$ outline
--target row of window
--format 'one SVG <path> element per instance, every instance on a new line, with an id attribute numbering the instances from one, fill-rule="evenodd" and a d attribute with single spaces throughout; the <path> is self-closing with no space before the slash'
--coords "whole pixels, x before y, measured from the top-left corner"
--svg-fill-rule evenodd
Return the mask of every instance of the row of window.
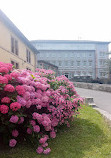
<path id="1" fill-rule="evenodd" d="M 101 56 L 105 56 L 107 54 L 104 52 L 100 52 L 99 55 Z"/>
<path id="2" fill-rule="evenodd" d="M 49 57 L 58 57 L 56 56 L 61 57 L 76 57 L 74 56 L 79 57 L 89 57 L 87 56 L 92 57 L 92 53 L 73 53 L 67 52 L 69 53 L 63 53 L 65 54 L 61 53 L 57 54 L 59 53 L 40 53 L 39 55 L 40 57 L 44 57 L 44 56 L 48 58 Z"/>
<path id="3" fill-rule="evenodd" d="M 18 56 L 19 54 L 19 47 L 18 42 L 15 38 L 11 36 L 11 52 Z M 31 63 L 31 54 L 29 50 L 27 48 L 26 51 L 26 61 L 29 63 Z"/>
<path id="4" fill-rule="evenodd" d="M 63 63 L 65 66 L 74 66 L 75 62 L 73 61 L 46 61 L 48 62 L 58 66 L 62 66 Z M 90 66 L 92 66 L 92 61 L 87 61 L 89 62 L 85 61 L 80 62 L 82 61 L 76 61 L 77 66 L 82 66 L 80 65 L 87 66 L 85 65 Z"/>
<path id="5" fill-rule="evenodd" d="M 99 60 L 99 65 L 103 66 L 107 65 L 107 61 L 105 60 Z"/>
<path id="6" fill-rule="evenodd" d="M 105 72 L 101 72 L 99 73 L 101 77 L 103 77 L 107 75 L 109 73 Z"/>
<path id="7" fill-rule="evenodd" d="M 71 73 L 72 78 L 74 76 L 92 76 L 93 74 L 93 72 L 91 71 L 86 72 L 88 71 L 73 71 L 75 72 Z M 60 75 L 62 75 L 62 72 L 60 72 Z"/>
<path id="8" fill-rule="evenodd" d="M 11 64 L 15 67 L 13 68 L 19 69 L 19 63 L 13 60 L 11 60 Z M 27 67 L 26 69 L 28 70 L 32 70 L 31 69 Z"/>

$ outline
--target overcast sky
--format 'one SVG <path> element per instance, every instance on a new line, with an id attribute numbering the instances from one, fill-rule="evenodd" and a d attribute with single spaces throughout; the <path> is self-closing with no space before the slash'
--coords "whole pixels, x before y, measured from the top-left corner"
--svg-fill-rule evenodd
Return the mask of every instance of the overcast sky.
<path id="1" fill-rule="evenodd" d="M 0 0 L 0 8 L 13 22 L 29 40 L 47 39 L 64 40 L 92 40 L 107 41 L 111 41 L 111 0 Z"/>

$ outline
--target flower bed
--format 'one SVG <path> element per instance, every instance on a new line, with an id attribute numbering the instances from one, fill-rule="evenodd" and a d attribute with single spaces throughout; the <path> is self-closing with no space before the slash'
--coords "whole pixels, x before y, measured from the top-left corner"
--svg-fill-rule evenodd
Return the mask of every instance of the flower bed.
<path id="1" fill-rule="evenodd" d="M 14 70 L 12 65 L 10 64 L 0 62 L 0 120 L 0 134 L 3 138 L 4 142 L 8 143 L 10 147 L 14 147 L 20 139 L 24 140 L 33 138 L 38 143 L 36 152 L 40 154 L 42 153 L 47 154 L 52 150 L 48 146 L 48 138 L 56 138 L 57 128 L 61 125 L 66 123 L 69 128 L 69 120 L 73 119 L 73 115 L 78 115 L 78 109 L 82 100 L 76 92 L 73 84 L 64 76 L 55 77 L 54 72 L 50 70 L 38 69 L 34 73 L 29 70 L 19 70 L 21 69 Z"/>

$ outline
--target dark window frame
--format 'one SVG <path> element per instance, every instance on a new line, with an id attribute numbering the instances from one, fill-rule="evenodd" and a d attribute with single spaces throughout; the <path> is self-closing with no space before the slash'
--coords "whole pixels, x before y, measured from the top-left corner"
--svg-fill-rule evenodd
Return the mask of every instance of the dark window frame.
<path id="1" fill-rule="evenodd" d="M 29 50 L 27 48 L 26 51 L 26 61 L 29 63 L 31 63 L 31 54 Z"/>
<path id="2" fill-rule="evenodd" d="M 12 35 L 11 37 L 11 52 L 18 56 L 19 51 L 18 46 L 18 40 L 16 40 Z"/>
<path id="3" fill-rule="evenodd" d="M 16 69 L 19 69 L 19 63 L 13 60 L 11 60 L 11 64 L 15 66 Z"/>

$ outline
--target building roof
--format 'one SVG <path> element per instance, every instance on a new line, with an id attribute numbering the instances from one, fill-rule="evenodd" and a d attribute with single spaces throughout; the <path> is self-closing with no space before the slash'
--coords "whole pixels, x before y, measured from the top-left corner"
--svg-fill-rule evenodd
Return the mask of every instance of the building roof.
<path id="1" fill-rule="evenodd" d="M 63 51 L 65 50 L 69 51 L 67 50 L 73 51 L 71 50 L 80 51 L 84 51 L 82 50 L 87 51 L 85 50 L 95 51 L 97 49 L 97 45 L 107 45 L 111 42 L 103 41 L 96 41 L 80 40 L 35 40 L 34 42 L 34 40 L 30 42 L 40 51 L 47 51 L 45 50 L 49 51 L 47 50 L 59 51 L 57 50 L 61 51 L 59 50 Z"/>
<path id="2" fill-rule="evenodd" d="M 1 10 L 0 8 L 0 20 L 4 23 L 7 28 L 8 26 L 8 30 L 9 28 L 16 36 L 22 40 L 24 44 L 25 44 L 35 53 L 39 53 L 39 52 L 30 42 L 23 34 L 14 24 Z"/>
<path id="3" fill-rule="evenodd" d="M 44 63 L 48 65 L 53 66 L 53 67 L 58 68 L 58 66 L 52 64 L 46 61 L 42 60 L 38 60 L 38 63 Z"/>
<path id="4" fill-rule="evenodd" d="M 85 44 L 83 43 L 87 44 L 85 43 L 89 44 L 87 43 L 92 44 L 107 44 L 111 43 L 111 41 L 98 41 L 84 40 L 33 40 L 30 42 L 35 43 L 78 43 L 81 44 L 79 43 L 83 44 L 81 43 Z"/>

